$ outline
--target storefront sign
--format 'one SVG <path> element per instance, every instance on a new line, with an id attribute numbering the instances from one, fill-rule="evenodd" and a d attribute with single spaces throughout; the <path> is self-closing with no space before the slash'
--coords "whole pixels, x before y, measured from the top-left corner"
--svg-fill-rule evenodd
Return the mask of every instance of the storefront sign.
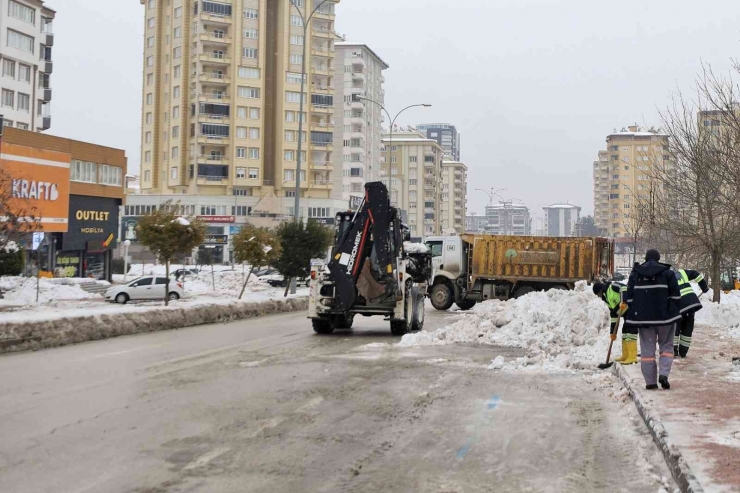
<path id="1" fill-rule="evenodd" d="M 334 225 L 335 223 L 335 219 L 336 218 L 333 217 L 329 218 L 310 218 L 310 220 L 312 220 L 320 224 L 325 225 Z"/>
<path id="2" fill-rule="evenodd" d="M 227 244 L 228 236 L 226 235 L 206 235 L 205 239 L 203 243 L 205 245 L 223 245 Z"/>
<path id="3" fill-rule="evenodd" d="M 1 148 L 0 167 L 10 178 L 8 185 L 11 189 L 3 191 L 10 194 L 9 209 L 20 215 L 33 218 L 42 232 L 66 232 L 68 228 L 70 173 L 71 154 L 4 143 Z"/>
<path id="4" fill-rule="evenodd" d="M 56 260 L 56 265 L 54 272 L 55 277 L 80 277 L 80 257 L 78 252 L 66 252 L 62 251 L 57 253 Z"/>
<path id="5" fill-rule="evenodd" d="M 230 226 L 229 228 L 229 232 L 232 237 L 240 232 L 241 232 L 243 226 L 239 225 L 237 226 Z"/>
<path id="6" fill-rule="evenodd" d="M 86 250 L 91 245 L 98 253 L 106 250 L 105 241 L 109 240 L 106 248 L 114 249 L 118 230 L 119 200 L 114 199 L 88 196 L 72 195 L 70 199 L 69 231 L 63 235 L 62 249 L 67 250 Z M 110 238 L 111 233 L 114 237 Z"/>
<path id="7" fill-rule="evenodd" d="M 201 220 L 205 222 L 212 223 L 235 223 L 235 216 L 196 216 Z"/>
<path id="8" fill-rule="evenodd" d="M 122 234 L 123 240 L 128 240 L 132 242 L 137 242 L 137 233 L 136 229 L 138 224 L 138 216 L 128 216 L 122 218 Z"/>

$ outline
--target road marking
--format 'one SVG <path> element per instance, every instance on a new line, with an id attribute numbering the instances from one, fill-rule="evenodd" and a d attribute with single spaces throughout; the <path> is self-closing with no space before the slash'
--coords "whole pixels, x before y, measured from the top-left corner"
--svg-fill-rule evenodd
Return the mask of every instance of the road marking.
<path id="1" fill-rule="evenodd" d="M 194 461 L 186 465 L 182 470 L 191 470 L 199 467 L 203 467 L 216 458 L 231 450 L 230 448 L 217 448 L 200 456 Z"/>
<path id="2" fill-rule="evenodd" d="M 487 403 L 487 408 L 490 410 L 496 409 L 499 405 L 501 401 L 500 396 L 496 395 L 494 395 Z"/>
<path id="3" fill-rule="evenodd" d="M 456 458 L 460 460 L 462 460 L 469 451 L 471 448 L 473 444 L 473 439 L 471 438 L 464 444 L 462 448 L 460 448 L 456 454 Z"/>

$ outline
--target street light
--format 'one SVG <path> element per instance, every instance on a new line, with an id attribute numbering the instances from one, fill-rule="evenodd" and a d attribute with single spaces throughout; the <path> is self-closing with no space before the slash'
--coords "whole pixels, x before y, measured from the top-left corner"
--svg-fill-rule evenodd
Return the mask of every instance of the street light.
<path id="1" fill-rule="evenodd" d="M 357 95 L 357 99 L 370 102 L 378 106 L 385 112 L 388 117 L 390 125 L 389 137 L 388 150 L 388 164 L 390 167 L 391 157 L 392 137 L 394 124 L 397 118 L 405 111 L 411 108 L 418 107 L 430 107 L 433 105 L 425 103 L 417 104 L 410 105 L 400 110 L 395 116 L 396 117 L 391 118 L 390 114 L 386 108 L 380 103 L 369 98 Z"/>
<path id="2" fill-rule="evenodd" d="M 124 285 L 126 282 L 127 273 L 128 267 L 128 249 L 131 244 L 131 241 L 127 239 L 123 242 L 124 250 Z"/>
<path id="3" fill-rule="evenodd" d="M 493 187 L 492 187 L 490 192 L 483 189 L 477 188 L 476 187 L 475 191 L 480 191 L 487 195 L 489 198 L 489 206 L 492 205 L 494 195 L 495 196 L 497 196 L 503 200 L 503 198 L 497 193 L 499 192 L 507 190 L 506 188 L 502 188 L 494 191 Z"/>

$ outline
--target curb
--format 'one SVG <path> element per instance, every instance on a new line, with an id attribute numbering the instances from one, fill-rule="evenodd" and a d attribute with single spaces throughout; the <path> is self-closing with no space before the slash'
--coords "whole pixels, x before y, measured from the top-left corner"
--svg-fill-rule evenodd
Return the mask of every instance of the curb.
<path id="1" fill-rule="evenodd" d="M 660 420 L 659 416 L 646 400 L 633 381 L 619 364 L 615 364 L 613 372 L 619 377 L 627 389 L 635 404 L 639 413 L 650 432 L 656 444 L 660 449 L 668 466 L 672 473 L 674 479 L 683 493 L 703 493 L 704 491 L 679 449 L 672 441 Z"/>
<path id="2" fill-rule="evenodd" d="M 172 306 L 136 311 L 73 317 L 61 319 L 28 322 L 0 323 L 0 354 L 54 347 L 133 334 L 163 331 L 214 323 L 223 323 L 266 315 L 308 310 L 308 296 L 283 299 L 275 299 L 256 302 L 238 302 L 189 306 Z"/>

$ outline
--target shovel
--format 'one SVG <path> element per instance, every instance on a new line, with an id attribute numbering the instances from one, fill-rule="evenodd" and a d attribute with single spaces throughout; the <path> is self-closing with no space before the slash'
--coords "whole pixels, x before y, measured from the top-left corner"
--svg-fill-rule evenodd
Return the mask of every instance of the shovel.
<path id="1" fill-rule="evenodd" d="M 598 365 L 598 369 L 607 369 L 613 366 L 614 362 L 610 362 L 611 355 L 613 344 L 616 339 L 622 317 L 619 314 L 617 321 L 615 325 L 614 332 L 610 332 L 610 341 L 606 358 L 606 362 Z"/>

